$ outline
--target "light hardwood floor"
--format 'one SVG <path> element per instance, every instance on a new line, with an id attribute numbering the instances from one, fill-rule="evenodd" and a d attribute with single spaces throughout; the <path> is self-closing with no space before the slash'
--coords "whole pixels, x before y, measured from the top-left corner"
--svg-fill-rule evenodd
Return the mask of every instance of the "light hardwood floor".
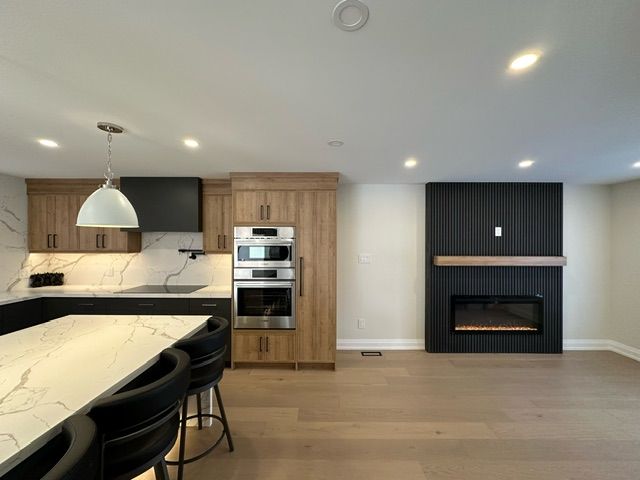
<path id="1" fill-rule="evenodd" d="M 224 443 L 208 457 L 186 467 L 185 479 L 278 480 L 282 479 L 415 480 L 471 480 L 640 479 L 640 363 L 609 352 L 568 352 L 563 355 L 466 355 L 431 354 L 416 352 L 385 352 L 383 357 L 361 357 L 358 352 L 338 352 L 338 371 L 229 370 L 220 384 L 237 450 L 229 454 Z M 195 450 L 213 436 L 213 431 L 188 430 L 188 449 Z M 175 479 L 175 467 L 169 470 Z"/>

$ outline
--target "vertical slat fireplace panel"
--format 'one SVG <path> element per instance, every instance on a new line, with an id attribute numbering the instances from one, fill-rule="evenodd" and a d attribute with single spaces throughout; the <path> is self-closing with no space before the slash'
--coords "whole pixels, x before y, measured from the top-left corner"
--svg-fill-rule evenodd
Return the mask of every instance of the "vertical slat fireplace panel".
<path id="1" fill-rule="evenodd" d="M 562 183 L 429 183 L 426 187 L 426 249 L 426 349 L 431 352 L 464 352 L 553 353 L 562 351 L 562 267 L 449 267 L 433 266 L 432 261 L 433 255 L 508 256 L 562 256 Z M 538 334 L 479 332 L 473 334 L 454 332 L 452 328 L 452 295 L 509 295 L 528 296 L 541 295 L 543 299 L 543 331 Z M 495 226 L 502 226 L 503 237 L 494 237 Z"/>

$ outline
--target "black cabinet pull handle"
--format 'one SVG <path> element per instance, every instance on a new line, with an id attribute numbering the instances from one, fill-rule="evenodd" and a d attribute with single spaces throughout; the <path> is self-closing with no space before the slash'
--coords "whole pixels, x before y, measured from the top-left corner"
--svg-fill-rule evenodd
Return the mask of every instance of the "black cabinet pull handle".
<path id="1" fill-rule="evenodd" d="M 299 277 L 299 296 L 301 297 L 303 296 L 304 274 L 304 258 L 300 256 L 299 264 L 300 268 Z"/>
<path id="2" fill-rule="evenodd" d="M 51 244 L 52 236 L 51 234 L 47 234 L 47 248 L 51 248 Z"/>
<path id="3" fill-rule="evenodd" d="M 106 236 L 106 234 L 103 234 L 102 237 L 102 248 L 106 248 L 105 242 Z"/>
<path id="4" fill-rule="evenodd" d="M 87 307 L 92 307 L 96 305 L 93 303 L 79 303 L 78 306 Z"/>
<path id="5" fill-rule="evenodd" d="M 155 305 L 152 303 L 139 303 L 138 306 L 143 307 L 152 307 Z"/>
<path id="6" fill-rule="evenodd" d="M 215 307 L 218 305 L 214 303 L 213 304 L 209 303 L 208 303 L 204 303 L 200 305 L 203 307 Z"/>
<path id="7" fill-rule="evenodd" d="M 264 207 L 262 204 L 260 207 L 260 219 L 263 220 L 264 218 Z"/>
<path id="8" fill-rule="evenodd" d="M 267 213 L 267 220 L 271 219 L 270 218 L 270 205 L 267 205 L 266 211 Z"/>
<path id="9" fill-rule="evenodd" d="M 217 237 L 217 248 L 219 249 L 221 248 L 220 245 L 221 236 L 219 234 Z"/>
<path id="10" fill-rule="evenodd" d="M 53 234 L 53 248 L 58 248 L 57 243 L 57 236 L 58 236 L 57 234 Z"/>
<path id="11" fill-rule="evenodd" d="M 262 349 L 263 337 L 259 337 L 259 352 L 262 352 Z"/>
<path id="12" fill-rule="evenodd" d="M 98 234 L 96 234 L 96 248 L 100 248 L 100 242 L 99 244 L 100 235 Z"/>
<path id="13" fill-rule="evenodd" d="M 227 235 L 223 235 L 223 248 L 226 249 L 227 239 Z"/>
<path id="14" fill-rule="evenodd" d="M 266 337 L 266 352 L 269 352 L 269 337 Z"/>

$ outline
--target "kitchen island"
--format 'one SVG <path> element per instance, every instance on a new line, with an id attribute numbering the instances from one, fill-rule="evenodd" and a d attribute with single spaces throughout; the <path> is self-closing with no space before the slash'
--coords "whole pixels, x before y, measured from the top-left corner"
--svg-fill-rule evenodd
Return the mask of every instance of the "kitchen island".
<path id="1" fill-rule="evenodd" d="M 202 328 L 208 319 L 207 315 L 70 315 L 0 337 L 0 475 L 5 473 L 57 434 L 63 421 L 73 414 L 86 412 L 97 399 L 114 393 L 155 362 L 161 351 L 173 345 L 177 340 L 190 336 Z"/>

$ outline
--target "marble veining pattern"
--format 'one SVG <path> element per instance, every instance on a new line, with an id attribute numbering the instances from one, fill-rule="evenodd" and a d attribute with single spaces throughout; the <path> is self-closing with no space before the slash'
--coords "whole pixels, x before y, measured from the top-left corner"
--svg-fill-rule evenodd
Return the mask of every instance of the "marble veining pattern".
<path id="1" fill-rule="evenodd" d="M 231 285 L 232 265 L 231 254 L 215 254 L 199 256 L 194 260 L 189 259 L 187 254 L 178 254 L 178 248 L 202 248 L 202 233 L 163 233 L 142 233 L 143 246 L 140 253 L 126 254 L 30 254 L 22 268 L 19 281 L 15 283 L 13 288 L 23 288 L 27 285 L 29 275 L 34 273 L 53 272 L 61 272 L 65 274 L 65 283 L 72 285 L 108 285 L 113 286 L 150 284 L 173 285 L 201 284 L 206 285 Z"/>
<path id="2" fill-rule="evenodd" d="M 23 267 L 26 261 L 27 231 L 27 204 L 26 187 L 24 179 L 0 174 L 0 291 L 8 290 L 19 283 Z"/>
<path id="3" fill-rule="evenodd" d="M 162 350 L 173 345 L 178 339 L 194 334 L 206 321 L 208 316 L 198 316 L 72 315 L 0 337 L 0 476 L 56 434 L 62 421 L 73 413 L 86 411 L 93 401 L 116 391 L 155 360 Z"/>

